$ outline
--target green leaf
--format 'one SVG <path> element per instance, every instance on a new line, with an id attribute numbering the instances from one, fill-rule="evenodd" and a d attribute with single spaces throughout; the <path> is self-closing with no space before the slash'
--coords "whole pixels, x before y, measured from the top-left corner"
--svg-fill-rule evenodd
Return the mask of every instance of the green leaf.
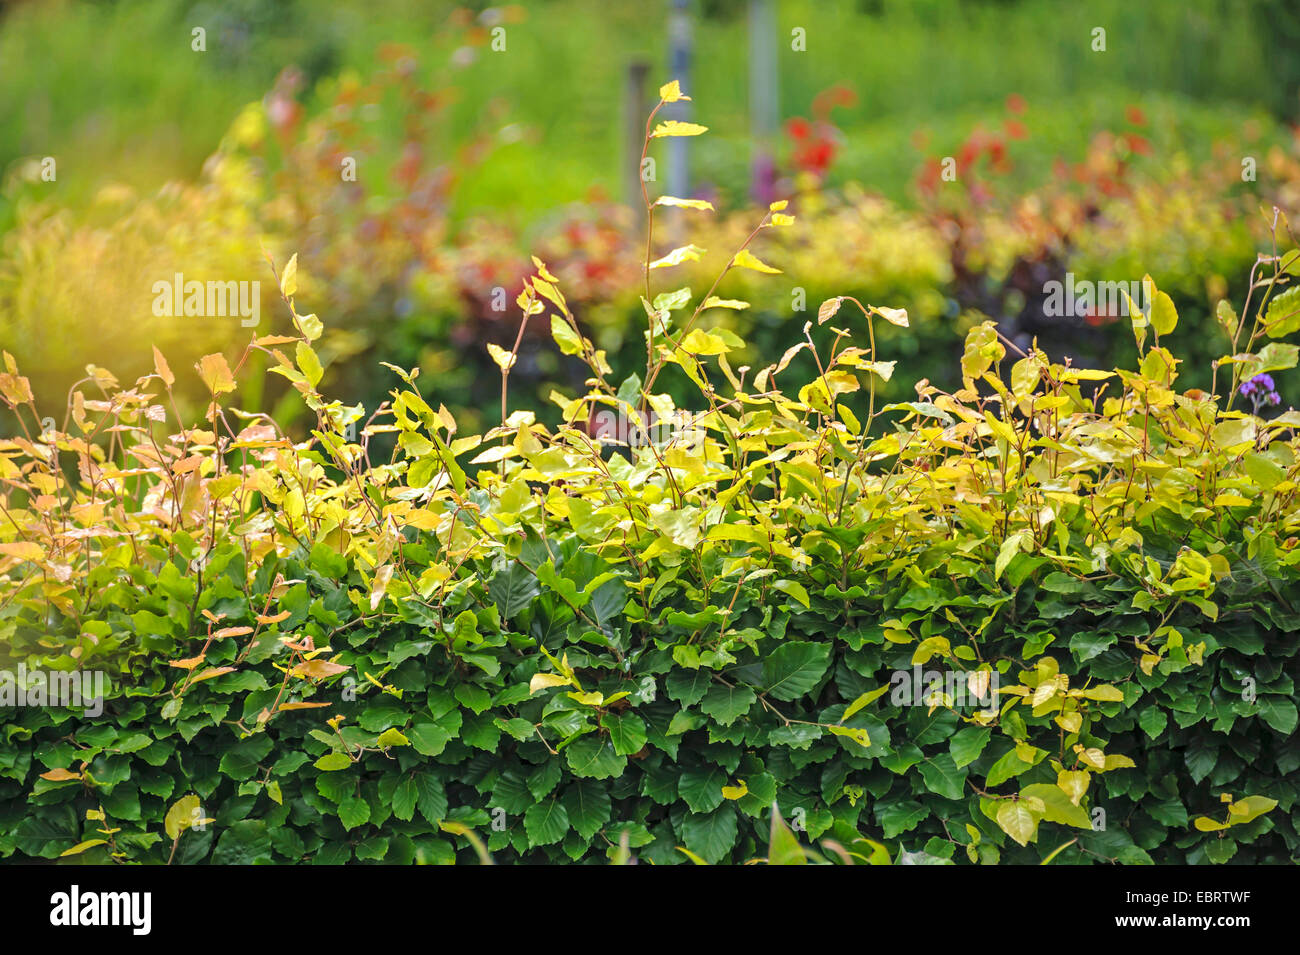
<path id="1" fill-rule="evenodd" d="M 414 777 L 417 794 L 417 807 L 420 813 L 428 822 L 436 824 L 446 817 L 448 806 L 448 801 L 442 781 L 428 773 L 417 773 Z"/>
<path id="2" fill-rule="evenodd" d="M 611 810 L 611 800 L 608 790 L 598 782 L 592 779 L 579 779 L 569 785 L 564 792 L 563 801 L 572 828 L 585 839 L 590 840 L 610 818 Z"/>
<path id="3" fill-rule="evenodd" d="M 991 736 L 991 729 L 984 727 L 968 726 L 954 734 L 950 741 L 950 752 L 955 767 L 965 767 L 979 758 Z"/>
<path id="4" fill-rule="evenodd" d="M 806 589 L 802 584 L 792 580 L 777 580 L 773 584 L 774 589 L 784 592 L 797 600 L 800 604 L 806 608 L 810 607 L 810 599 Z"/>
<path id="5" fill-rule="evenodd" d="M 319 359 L 314 350 L 304 342 L 299 341 L 296 346 L 296 363 L 306 378 L 308 383 L 313 389 L 317 387 L 323 376 L 323 368 Z"/>
<path id="6" fill-rule="evenodd" d="M 453 710 L 435 721 L 427 720 L 418 720 L 405 732 L 413 748 L 422 755 L 429 757 L 435 757 L 441 754 L 450 740 L 456 738 L 463 724 L 463 717 L 459 711 Z"/>
<path id="7" fill-rule="evenodd" d="M 1225 864 L 1236 854 L 1238 846 L 1234 839 L 1209 839 L 1205 844 L 1206 855 L 1213 864 Z"/>
<path id="8" fill-rule="evenodd" d="M 529 843 L 533 847 L 552 844 L 561 841 L 569 829 L 568 812 L 558 796 L 533 805 L 524 813 L 524 824 Z"/>
<path id="9" fill-rule="evenodd" d="M 1012 559 L 1032 542 L 1032 536 L 1028 530 L 1022 530 L 1009 535 L 1002 543 L 995 561 L 995 579 L 1000 578 Z"/>
<path id="10" fill-rule="evenodd" d="M 492 695 L 488 690 L 475 684 L 463 683 L 456 687 L 454 694 L 456 700 L 471 710 L 477 715 L 486 711 L 492 705 Z"/>
<path id="11" fill-rule="evenodd" d="M 1116 634 L 1108 632 L 1092 631 L 1079 631 L 1072 635 L 1069 641 L 1069 648 L 1080 662 L 1086 662 L 1096 657 L 1116 643 L 1118 639 Z"/>
<path id="12" fill-rule="evenodd" d="M 737 817 L 733 806 L 729 801 L 708 814 L 690 813 L 685 816 L 681 825 L 681 833 L 687 848 L 712 865 L 723 860 L 735 846 L 737 834 Z"/>
<path id="13" fill-rule="evenodd" d="M 742 684 L 731 686 L 716 683 L 705 695 L 700 705 L 700 710 L 724 726 L 729 726 L 748 711 L 758 698 L 751 688 Z"/>
<path id="14" fill-rule="evenodd" d="M 967 794 L 965 784 L 968 773 L 956 765 L 953 757 L 945 752 L 935 756 L 925 758 L 920 765 L 920 773 L 928 789 L 946 799 L 957 800 L 964 798 Z"/>
<path id="15" fill-rule="evenodd" d="M 535 735 L 535 726 L 526 720 L 517 717 L 506 720 L 496 717 L 494 721 L 494 726 L 521 742 L 527 740 Z"/>
<path id="16" fill-rule="evenodd" d="M 686 706 L 698 703 L 705 695 L 712 685 L 712 678 L 707 670 L 674 669 L 669 675 L 666 682 L 668 696 Z"/>
<path id="17" fill-rule="evenodd" d="M 1290 736 L 1296 729 L 1298 721 L 1298 714 L 1296 704 L 1285 698 L 1269 695 L 1262 695 L 1258 701 L 1260 718 L 1272 728 L 1285 736 Z"/>
<path id="18" fill-rule="evenodd" d="M 1011 778 L 1027 771 L 1034 765 L 1021 759 L 1014 747 L 996 761 L 990 769 L 986 781 L 986 788 L 993 788 Z"/>
<path id="19" fill-rule="evenodd" d="M 391 839 L 379 836 L 374 836 L 359 843 L 354 851 L 357 859 L 381 862 L 387 858 Z"/>
<path id="20" fill-rule="evenodd" d="M 1150 706 L 1143 710 L 1138 719 L 1139 725 L 1150 739 L 1155 739 L 1163 733 L 1168 721 L 1168 713 L 1154 706 Z"/>
<path id="21" fill-rule="evenodd" d="M 265 864 L 273 862 L 273 854 L 265 820 L 242 819 L 223 829 L 213 852 L 211 861 L 215 865 L 242 865 Z M 193 837 L 188 835 L 181 843 Z"/>
<path id="22" fill-rule="evenodd" d="M 338 816 L 345 829 L 351 830 L 369 821 L 371 814 L 370 806 L 365 799 L 358 795 L 350 795 L 340 802 L 338 808 Z"/>
<path id="23" fill-rule="evenodd" d="M 59 853 L 60 857 L 66 857 L 80 854 L 94 847 L 107 844 L 107 840 L 99 838 L 83 841 L 72 848 Z"/>
<path id="24" fill-rule="evenodd" d="M 497 748 L 500 741 L 502 731 L 494 722 L 495 718 L 487 714 L 476 716 L 470 716 L 464 720 L 460 735 L 463 742 L 476 748 L 490 752 L 494 752 Z"/>
<path id="25" fill-rule="evenodd" d="M 512 620 L 540 593 L 537 578 L 531 571 L 517 563 L 512 562 L 508 567 L 494 575 L 488 585 L 488 593 L 500 612 L 502 621 Z"/>
<path id="26" fill-rule="evenodd" d="M 841 722 L 851 719 L 855 714 L 875 700 L 886 694 L 891 689 L 890 685 L 886 685 L 863 693 L 846 708 L 841 718 Z"/>
<path id="27" fill-rule="evenodd" d="M 634 713 L 630 712 L 619 713 L 609 712 L 601 719 L 601 725 L 607 729 L 615 752 L 625 756 L 640 752 L 646 744 L 647 735 L 644 721 Z"/>
<path id="28" fill-rule="evenodd" d="M 1221 299 L 1216 306 L 1216 317 L 1228 338 L 1233 340 L 1237 331 L 1239 319 L 1230 302 Z"/>
<path id="29" fill-rule="evenodd" d="M 14 829 L 14 845 L 25 855 L 43 858 L 56 858 L 61 851 L 74 845 L 79 839 L 81 833 L 76 814 L 70 805 L 32 807 Z"/>
<path id="30" fill-rule="evenodd" d="M 408 775 L 399 782 L 393 792 L 392 801 L 393 816 L 404 821 L 411 821 L 419 798 L 419 789 L 414 777 Z"/>
<path id="31" fill-rule="evenodd" d="M 296 252 L 291 255 L 281 274 L 280 285 L 282 295 L 287 298 L 291 298 L 295 295 L 297 290 L 298 257 Z"/>
<path id="32" fill-rule="evenodd" d="M 778 700 L 794 700 L 809 693 L 821 680 L 828 668 L 831 647 L 829 643 L 817 643 L 792 641 L 783 644 L 767 657 L 763 665 L 763 677 L 767 694 Z"/>
<path id="33" fill-rule="evenodd" d="M 575 776 L 583 778 L 605 779 L 621 775 L 626 765 L 626 756 L 617 753 L 610 741 L 599 735 L 593 734 L 584 737 L 570 744 L 565 751 L 568 764 Z"/>
<path id="34" fill-rule="evenodd" d="M 930 810 L 915 800 L 896 800 L 886 803 L 877 803 L 874 808 L 874 812 L 881 825 L 886 839 L 892 839 L 905 832 L 912 830 L 930 815 Z"/>
<path id="35" fill-rule="evenodd" d="M 1270 342 L 1254 354 L 1247 354 L 1242 360 L 1242 368 L 1241 377 L 1243 381 L 1261 374 L 1291 369 L 1297 367 L 1297 360 L 1300 355 L 1300 346 L 1279 342 Z"/>
<path id="36" fill-rule="evenodd" d="M 872 745 L 868 731 L 864 728 L 858 727 L 847 727 L 840 725 L 833 724 L 826 727 L 833 735 L 849 739 L 865 749 Z"/>
<path id="37" fill-rule="evenodd" d="M 717 766 L 709 766 L 689 770 L 679 775 L 678 792 L 680 797 L 694 813 L 708 813 L 720 806 L 725 800 L 721 790 L 729 781 L 726 771 Z"/>

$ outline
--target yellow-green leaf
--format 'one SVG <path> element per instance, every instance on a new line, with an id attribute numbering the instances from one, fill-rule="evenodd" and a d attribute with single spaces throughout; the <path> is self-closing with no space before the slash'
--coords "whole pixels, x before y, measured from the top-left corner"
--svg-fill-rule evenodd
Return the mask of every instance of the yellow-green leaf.
<path id="1" fill-rule="evenodd" d="M 319 338 L 323 332 L 323 324 L 314 313 L 303 316 L 295 314 L 294 317 L 295 323 L 304 336 L 309 342 L 313 342 Z"/>
<path id="2" fill-rule="evenodd" d="M 680 88 L 680 84 L 678 80 L 674 80 L 660 87 L 659 92 L 660 99 L 666 103 L 676 102 L 682 100 L 690 100 L 691 98 L 682 93 Z"/>
<path id="3" fill-rule="evenodd" d="M 827 728 L 835 735 L 850 739 L 867 749 L 871 744 L 867 730 L 861 728 L 847 727 L 831 724 Z"/>
<path id="4" fill-rule="evenodd" d="M 213 396 L 234 391 L 236 386 L 233 376 L 224 356 L 220 353 L 213 353 L 202 357 L 196 365 L 201 379 Z"/>
<path id="5" fill-rule="evenodd" d="M 1158 335 L 1166 335 L 1172 332 L 1177 325 L 1178 317 L 1174 304 L 1170 296 L 1162 291 L 1158 291 L 1151 306 L 1150 323 Z"/>
<path id="6" fill-rule="evenodd" d="M 722 337 L 704 331 L 697 328 L 692 330 L 681 340 L 680 347 L 691 354 L 702 355 L 720 355 L 731 350 Z"/>
<path id="7" fill-rule="evenodd" d="M 508 370 L 514 366 L 516 357 L 513 353 L 494 343 L 488 343 L 487 348 L 494 362 L 503 370 Z"/>
<path id="8" fill-rule="evenodd" d="M 841 719 L 841 722 L 849 719 L 867 705 L 887 693 L 892 688 L 888 683 L 886 685 L 862 694 L 851 704 L 846 709 Z"/>
<path id="9" fill-rule="evenodd" d="M 558 686 L 566 686 L 572 684 L 568 678 L 558 674 L 548 673 L 537 673 L 531 678 L 529 686 L 530 695 L 535 693 L 542 689 Z"/>
<path id="10" fill-rule="evenodd" d="M 688 261 L 699 261 L 701 256 L 706 250 L 693 244 L 689 244 L 675 249 L 658 259 L 650 263 L 649 268 L 654 269 L 678 265 Z"/>
<path id="11" fill-rule="evenodd" d="M 281 274 L 280 285 L 282 295 L 287 298 L 291 298 L 296 293 L 297 287 L 298 257 L 295 252 L 289 260 Z"/>
<path id="12" fill-rule="evenodd" d="M 307 343 L 299 341 L 296 346 L 296 361 L 299 368 L 306 377 L 308 382 L 314 390 L 323 376 L 323 368 L 314 350 Z"/>
<path id="13" fill-rule="evenodd" d="M 170 387 L 175 383 L 175 378 L 165 358 L 156 346 L 153 346 L 153 352 L 155 367 L 155 372 L 163 382 L 166 387 Z"/>
<path id="14" fill-rule="evenodd" d="M 906 309 L 877 306 L 873 306 L 872 311 L 892 324 L 902 327 L 909 327 L 909 319 Z"/>
<path id="15" fill-rule="evenodd" d="M 164 828 L 168 836 L 174 840 L 179 837 L 180 833 L 191 826 L 200 805 L 199 797 L 194 794 L 189 794 L 176 801 L 167 812 L 164 822 Z"/>
<path id="16" fill-rule="evenodd" d="M 97 838 L 84 841 L 71 848 L 60 853 L 60 857 L 66 857 L 79 854 L 95 846 L 107 844 L 107 840 Z"/>
<path id="17" fill-rule="evenodd" d="M 1026 805 L 1027 800 L 1005 800 L 1000 804 L 996 813 L 996 820 L 999 826 L 1021 846 L 1025 846 L 1036 838 L 1038 822 L 1038 818 Z"/>
<path id="18" fill-rule="evenodd" d="M 651 134 L 651 138 L 697 136 L 707 131 L 708 127 L 698 124 L 673 120 L 667 120 L 657 125 Z"/>
<path id="19" fill-rule="evenodd" d="M 669 196 L 660 196 L 655 200 L 654 205 L 689 208 L 693 209 L 713 211 L 714 208 L 710 202 L 706 200 L 692 199 L 685 199 Z"/>
<path id="20" fill-rule="evenodd" d="M 719 308 L 723 308 L 735 310 L 742 310 L 750 307 L 750 303 L 742 300 L 724 299 L 714 296 L 710 296 L 703 304 L 702 309 Z"/>
<path id="21" fill-rule="evenodd" d="M 774 268 L 760 260 L 745 248 L 736 254 L 731 263 L 732 267 L 745 268 L 767 274 L 780 274 L 781 270 Z"/>
<path id="22" fill-rule="evenodd" d="M 19 541 L 0 544 L 0 554 L 29 562 L 36 562 L 45 559 L 45 549 L 38 544 L 26 541 Z"/>
<path id="23" fill-rule="evenodd" d="M 557 314 L 551 314 L 551 329 L 553 337 L 562 353 L 569 355 L 577 355 L 582 353 L 582 343 L 578 335 L 563 317 Z"/>

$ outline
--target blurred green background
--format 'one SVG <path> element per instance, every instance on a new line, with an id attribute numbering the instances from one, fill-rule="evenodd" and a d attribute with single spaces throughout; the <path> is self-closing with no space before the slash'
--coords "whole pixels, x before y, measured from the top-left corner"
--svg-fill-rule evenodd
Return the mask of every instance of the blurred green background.
<path id="1" fill-rule="evenodd" d="M 623 373 L 640 351 L 636 293 L 637 217 L 617 205 L 628 195 L 628 67 L 646 63 L 648 92 L 670 78 L 672 1 L 548 0 L 506 6 L 401 0 L 79 0 L 11 0 L 0 5 L 0 342 L 53 400 L 93 362 L 126 377 L 150 370 L 149 343 L 189 352 L 237 348 L 247 338 L 231 322 L 164 326 L 147 316 L 151 281 L 183 268 L 191 276 L 270 280 L 261 255 L 302 254 L 303 306 L 326 319 L 330 380 L 342 397 L 374 404 L 384 396 L 377 360 L 424 366 L 433 391 L 476 423 L 493 411 L 485 342 L 511 343 L 518 319 L 484 304 L 499 286 L 513 298 L 534 249 L 569 267 L 576 309 Z M 902 378 L 944 377 L 963 328 L 986 315 L 1023 334 L 1056 334 L 1030 322 L 1035 289 L 1070 268 L 1096 279 L 1135 280 L 1147 270 L 1204 324 L 1218 296 L 1238 292 L 1256 253 L 1268 240 L 1261 211 L 1297 195 L 1293 126 L 1300 103 L 1300 6 L 1289 0 L 1098 0 L 1082 4 L 1042 0 L 775 0 L 770 20 L 776 127 L 764 141 L 755 128 L 750 0 L 693 0 L 685 5 L 692 56 L 682 82 L 709 134 L 689 143 L 691 191 L 717 199 L 717 233 L 753 198 L 755 143 L 767 142 L 777 168 L 770 187 L 794 196 L 807 232 L 783 241 L 803 267 L 754 292 L 755 310 L 739 319 L 764 353 L 796 342 L 802 322 L 791 289 L 815 296 L 859 292 L 914 310 L 917 327 L 897 342 Z M 1057 343 L 1099 362 L 1122 358 L 1132 342 L 1101 321 L 1081 324 Z M 528 346 L 518 379 L 540 395 L 576 379 L 539 341 Z M 926 165 L 966 151 L 959 190 L 926 189 Z M 1188 320 L 1187 347 L 1214 358 L 1226 348 Z M 361 183 L 335 183 L 339 155 L 360 156 Z M 34 162 L 55 157 L 58 179 L 44 182 Z M 1259 164 L 1258 180 L 1236 175 L 1245 156 Z M 276 395 L 251 390 L 245 400 L 275 408 Z M 206 30 L 204 52 L 191 49 L 194 28 Z M 1106 51 L 1093 50 L 1095 28 L 1105 28 Z M 492 49 L 494 28 L 504 28 L 505 49 Z"/>
<path id="2" fill-rule="evenodd" d="M 781 0 L 777 5 L 780 106 L 786 115 L 806 115 L 816 94 L 836 84 L 849 84 L 858 101 L 834 114 L 847 143 L 837 177 L 852 177 L 897 197 L 913 171 L 915 130 L 930 131 L 941 148 L 1016 92 L 1029 99 L 1036 132 L 1032 165 L 1039 170 L 1127 102 L 1160 104 L 1162 134 L 1208 145 L 1215 134 L 1261 112 L 1292 120 L 1300 71 L 1300 8 L 1284 0 L 1093 0 L 1081 4 L 1046 0 Z M 369 70 L 384 43 L 410 43 L 432 62 L 452 58 L 460 40 L 444 29 L 461 4 L 424 0 L 226 0 L 10 1 L 0 19 L 0 168 L 27 154 L 65 156 L 66 193 L 83 197 L 109 179 L 149 188 L 171 178 L 194 178 L 241 106 L 260 98 L 288 63 L 304 70 L 308 88 L 347 69 Z M 463 92 L 449 114 L 450 135 L 467 136 L 490 100 L 504 103 L 506 122 L 526 125 L 531 135 L 500 151 L 467 179 L 454 207 L 459 214 L 485 207 L 536 211 L 586 197 L 592 185 L 618 195 L 622 73 L 633 59 L 649 62 L 654 83 L 668 74 L 668 1 L 545 0 L 521 5 L 522 22 L 508 25 L 505 56 L 481 50 L 457 77 Z M 749 149 L 747 0 L 706 0 L 692 4 L 695 54 L 689 82 L 714 131 L 697 160 L 700 177 L 744 182 Z M 207 29 L 209 49 L 200 56 L 190 50 L 193 26 Z M 1107 52 L 1091 50 L 1091 30 L 1107 29 Z M 806 30 L 806 51 L 795 52 L 788 41 L 795 27 Z"/>

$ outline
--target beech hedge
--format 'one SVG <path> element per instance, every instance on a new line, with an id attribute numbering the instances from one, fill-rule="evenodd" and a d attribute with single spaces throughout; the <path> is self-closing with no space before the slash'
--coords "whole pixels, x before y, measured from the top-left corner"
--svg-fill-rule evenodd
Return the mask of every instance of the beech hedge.
<path id="1" fill-rule="evenodd" d="M 1141 366 L 1105 372 L 1053 361 L 1039 349 L 1009 354 L 991 322 L 969 332 L 956 392 L 917 383 L 915 401 L 877 401 L 896 364 L 876 352 L 877 324 L 907 325 L 906 310 L 832 297 L 790 350 L 762 369 L 731 367 L 735 335 L 705 321 L 714 310 L 745 305 L 715 294 L 734 270 L 773 271 L 753 247 L 791 217 L 775 202 L 703 296 L 684 288 L 655 295 L 645 268 L 646 370 L 616 384 L 542 261 L 519 296 L 520 323 L 548 322 L 557 349 L 590 369 L 585 394 L 551 396 L 566 423 L 550 428 L 509 399 L 515 353 L 493 346 L 501 377 L 501 423 L 484 435 L 461 435 L 451 414 L 424 401 L 416 371 L 392 367 L 391 401 L 369 413 L 320 394 L 322 321 L 295 309 L 296 258 L 277 277 L 295 334 L 255 337 L 235 362 L 209 354 L 194 367 L 212 400 L 199 421 L 179 422 L 171 395 L 178 376 L 155 349 L 155 371 L 126 387 L 94 367 L 53 425 L 8 354 L 0 395 L 27 430 L 0 444 L 0 656 L 0 858 L 105 863 L 801 862 L 856 863 L 1283 863 L 1297 861 L 1300 771 L 1295 695 L 1300 639 L 1296 411 L 1267 417 L 1246 383 L 1295 366 L 1291 252 L 1263 255 L 1240 315 L 1223 303 L 1224 357 L 1214 367 L 1216 390 L 1179 390 L 1174 304 L 1148 277 L 1149 308 L 1129 308 Z M 227 405 L 239 375 L 261 362 L 291 382 L 316 420 L 310 435 L 285 435 L 271 418 Z M 785 384 L 795 356 L 815 359 L 812 379 Z M 681 409 L 663 388 L 690 383 L 696 399 Z M 370 460 L 376 436 L 397 444 L 388 460 Z M 646 196 L 650 220 L 664 206 L 702 203 Z M 655 258 L 664 269 L 695 254 L 691 246 Z M 647 140 L 699 131 L 665 122 Z"/>

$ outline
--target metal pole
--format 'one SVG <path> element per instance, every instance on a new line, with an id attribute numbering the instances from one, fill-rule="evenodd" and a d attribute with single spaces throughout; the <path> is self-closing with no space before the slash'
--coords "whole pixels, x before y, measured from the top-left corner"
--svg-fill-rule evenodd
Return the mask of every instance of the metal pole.
<path id="1" fill-rule="evenodd" d="M 628 65 L 624 95 L 624 147 L 622 173 L 620 177 L 624 185 L 624 198 L 626 203 L 636 211 L 639 219 L 644 220 L 644 208 L 641 181 L 642 172 L 639 163 L 645 131 L 646 117 L 649 107 L 646 101 L 646 83 L 649 72 L 649 64 L 643 61 L 635 61 Z"/>
<path id="2" fill-rule="evenodd" d="M 672 0 L 673 6 L 669 22 L 670 60 L 670 78 L 679 80 L 683 89 L 689 93 L 691 89 L 689 73 L 691 60 L 692 33 L 689 12 L 689 0 Z M 669 194 L 683 198 L 689 196 L 690 182 L 688 158 L 689 137 L 670 137 L 669 142 L 669 166 L 666 179 Z M 690 116 L 689 102 L 680 101 L 665 108 L 666 117 L 680 121 L 688 121 Z"/>
<path id="3" fill-rule="evenodd" d="M 779 120 L 779 101 L 778 62 L 776 50 L 777 28 L 774 0 L 750 0 L 748 9 L 750 110 L 753 147 L 751 173 L 751 194 L 756 201 L 766 204 L 774 200 L 775 160 L 775 142 Z"/>

